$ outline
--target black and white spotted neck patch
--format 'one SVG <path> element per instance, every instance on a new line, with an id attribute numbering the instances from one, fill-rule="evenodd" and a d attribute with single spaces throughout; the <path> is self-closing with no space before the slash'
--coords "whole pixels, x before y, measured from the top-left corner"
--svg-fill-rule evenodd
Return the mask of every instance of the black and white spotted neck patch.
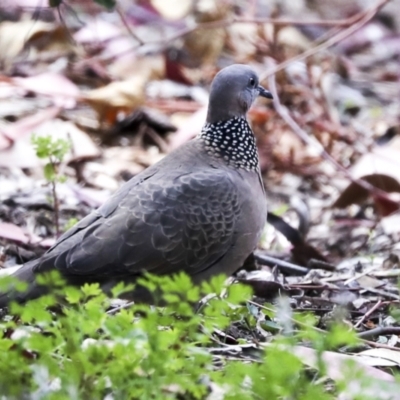
<path id="1" fill-rule="evenodd" d="M 228 120 L 215 123 L 206 123 L 198 136 L 205 144 L 205 148 L 209 155 L 224 159 L 228 165 L 236 168 L 240 168 L 257 171 L 259 170 L 259 165 L 258 154 L 254 135 L 246 119 L 237 117 Z"/>

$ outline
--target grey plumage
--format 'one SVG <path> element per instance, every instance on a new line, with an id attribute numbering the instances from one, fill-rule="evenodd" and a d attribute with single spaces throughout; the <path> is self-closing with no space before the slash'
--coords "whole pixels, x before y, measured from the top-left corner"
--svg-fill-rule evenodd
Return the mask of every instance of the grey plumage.
<path id="1" fill-rule="evenodd" d="M 206 124 L 198 136 L 138 175 L 122 186 L 111 198 L 64 234 L 49 251 L 40 258 L 26 264 L 15 273 L 16 277 L 29 283 L 29 289 L 24 294 L 7 293 L 0 296 L 0 306 L 5 306 L 11 298 L 22 301 L 39 296 L 44 290 L 35 283 L 35 274 L 56 269 L 72 284 L 82 284 L 86 282 L 99 282 L 105 289 L 120 281 L 132 282 L 145 271 L 161 275 L 184 271 L 197 283 L 219 273 L 230 275 L 236 271 L 256 246 L 266 219 L 266 200 L 259 169 L 258 157 L 253 134 L 245 118 L 248 110 L 258 95 L 271 98 L 271 94 L 259 85 L 257 75 L 251 68 L 241 65 L 233 65 L 220 71 L 212 83 Z"/>

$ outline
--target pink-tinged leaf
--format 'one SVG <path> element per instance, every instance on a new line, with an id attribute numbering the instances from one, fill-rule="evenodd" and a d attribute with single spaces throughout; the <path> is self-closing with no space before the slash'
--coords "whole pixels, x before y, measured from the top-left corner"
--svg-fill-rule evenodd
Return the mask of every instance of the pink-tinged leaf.
<path id="1" fill-rule="evenodd" d="M 334 381 L 340 383 L 340 391 L 337 398 L 343 400 L 347 400 L 355 398 L 364 398 L 386 400 L 397 399 L 400 388 L 399 384 L 395 382 L 395 377 L 370 365 L 361 358 L 356 355 L 349 355 L 337 353 L 330 351 L 324 351 L 322 354 L 322 359 L 325 369 L 325 374 Z M 294 346 L 287 349 L 295 354 L 303 364 L 318 370 L 318 354 L 316 350 L 302 346 Z M 268 348 L 274 344 L 264 343 L 262 346 Z"/>
<path id="2" fill-rule="evenodd" d="M 355 363 L 365 376 L 374 379 L 390 382 L 394 382 L 395 380 L 393 376 L 376 368 L 370 366 L 363 362 L 364 361 L 356 356 L 337 353 L 330 351 L 324 351 L 322 357 L 325 364 L 327 376 L 336 381 L 345 379 L 349 361 Z M 317 366 L 317 353 L 314 349 L 301 346 L 295 346 L 293 352 L 298 356 L 301 361 L 311 367 L 316 368 Z"/>
<path id="3" fill-rule="evenodd" d="M 203 126 L 206 119 L 207 111 L 207 106 L 205 106 L 197 111 L 192 115 L 180 126 L 178 131 L 172 136 L 170 144 L 172 150 L 180 146 L 184 143 L 196 136 L 201 130 Z"/>
<path id="4" fill-rule="evenodd" d="M 345 54 L 351 54 L 361 50 L 373 43 L 382 41 L 383 39 L 387 37 L 391 34 L 390 30 L 378 22 L 371 22 L 365 25 L 346 39 L 342 41 L 336 45 L 336 49 L 341 52 Z"/>
<path id="5" fill-rule="evenodd" d="M 75 184 L 74 186 L 71 186 L 71 189 L 74 193 L 79 202 L 85 203 L 93 208 L 97 208 L 102 204 L 108 199 L 110 195 L 108 191 L 107 191 L 89 188 L 84 188 Z"/>
<path id="6" fill-rule="evenodd" d="M 84 27 L 74 34 L 74 39 L 79 43 L 94 43 L 106 41 L 117 37 L 122 35 L 122 31 L 114 25 L 107 22 L 99 19 L 95 19 L 84 26 Z"/>
<path id="7" fill-rule="evenodd" d="M 376 348 L 370 349 L 357 353 L 357 357 L 361 359 L 365 364 L 372 366 L 400 366 L 400 352 L 384 348 Z"/>
<path id="8" fill-rule="evenodd" d="M 43 248 L 48 248 L 52 247 L 55 243 L 56 242 L 55 238 L 49 238 L 41 240 L 38 244 Z"/>
<path id="9" fill-rule="evenodd" d="M 106 43 L 103 50 L 102 55 L 105 59 L 111 58 L 109 59 L 115 58 L 119 62 L 123 62 L 130 63 L 131 67 L 134 63 L 136 58 L 136 54 L 133 50 L 133 46 L 132 39 L 128 37 L 118 37 L 111 40 Z M 114 66 L 109 71 L 118 70 L 118 66 Z M 132 75 L 132 72 L 129 73 Z"/>
<path id="10" fill-rule="evenodd" d="M 54 118 L 54 113 L 58 110 L 54 109 L 53 115 L 51 109 L 47 109 L 48 113 L 43 112 L 42 118 L 29 117 L 36 124 L 30 123 L 27 117 L 25 124 L 18 125 L 14 132 L 12 129 L 16 124 L 11 125 L 7 131 L 9 136 L 15 140 L 12 146 L 4 150 L 0 150 L 0 166 L 8 167 L 31 168 L 37 167 L 45 164 L 45 160 L 39 160 L 36 156 L 30 139 L 32 133 L 42 136 L 50 135 L 56 139 L 63 139 L 69 141 L 72 147 L 71 151 L 67 153 L 64 159 L 65 162 L 80 161 L 86 161 L 100 156 L 100 152 L 98 148 L 87 134 L 71 122 Z"/>
<path id="11" fill-rule="evenodd" d="M 84 161 L 91 160 L 100 156 L 101 154 L 98 147 L 94 143 L 88 134 L 73 123 L 69 121 L 64 121 L 58 118 L 43 122 L 34 132 L 36 135 L 43 136 L 51 135 L 53 138 L 66 140 L 71 143 L 72 150 L 66 154 L 64 161 L 68 163 L 71 162 Z"/>
<path id="12" fill-rule="evenodd" d="M 55 105 L 65 108 L 72 108 L 76 106 L 76 101 L 80 96 L 80 90 L 75 84 L 61 74 L 49 72 L 30 77 L 24 78 L 13 78 L 12 82 L 16 85 L 25 89 L 26 90 L 51 97 Z"/>
<path id="13" fill-rule="evenodd" d="M 12 4 L 14 6 L 25 8 L 32 8 L 36 9 L 37 7 L 41 7 L 46 8 L 44 7 L 49 7 L 49 1 L 47 0 L 13 0 L 8 4 Z"/>
<path id="14" fill-rule="evenodd" d="M 2 76 L 0 76 L 0 99 L 6 99 L 16 94 L 16 89 L 14 85 L 10 83 L 9 84 L 9 79 L 5 80 L 4 81 Z M 22 89 L 20 89 L 23 95 L 25 91 Z"/>
<path id="15" fill-rule="evenodd" d="M 5 135 L 0 131 L 0 152 L 5 149 L 9 148 L 12 144 L 12 141 Z"/>
<path id="16" fill-rule="evenodd" d="M 0 151 L 0 167 L 15 168 L 35 168 L 40 165 L 39 161 L 35 154 L 33 147 L 28 140 L 24 138 L 14 142 L 14 144 L 10 147 Z"/>
<path id="17" fill-rule="evenodd" d="M 16 225 L 10 223 L 0 222 L 0 237 L 4 239 L 17 242 L 26 244 L 33 242 L 37 242 L 41 240 L 40 238 L 34 235 L 30 235 L 21 228 Z"/>
<path id="18" fill-rule="evenodd" d="M 52 107 L 36 113 L 30 116 L 23 118 L 16 122 L 6 127 L 1 128 L 0 132 L 12 142 L 17 140 L 28 134 L 30 134 L 39 126 L 45 122 L 50 120 L 56 117 L 60 111 L 60 107 Z"/>

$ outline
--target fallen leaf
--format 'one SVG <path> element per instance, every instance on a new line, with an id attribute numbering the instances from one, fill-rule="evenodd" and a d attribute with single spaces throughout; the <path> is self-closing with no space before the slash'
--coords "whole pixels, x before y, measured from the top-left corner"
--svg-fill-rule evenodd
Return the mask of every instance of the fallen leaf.
<path id="1" fill-rule="evenodd" d="M 178 125 L 178 131 L 173 135 L 171 137 L 170 143 L 171 149 L 174 149 L 182 145 L 182 144 L 196 136 L 201 130 L 205 122 L 207 114 L 207 105 L 206 105 L 191 115 L 179 121 L 180 123 L 176 120 L 172 119 L 172 122 Z"/>
<path id="2" fill-rule="evenodd" d="M 16 22 L 4 21 L 0 24 L 0 60 L 6 68 L 10 67 L 16 56 L 20 54 L 25 49 L 32 47 L 42 50 L 74 50 L 68 36 L 68 33 L 64 26 L 38 20 L 34 21 L 30 18 Z"/>
<path id="3" fill-rule="evenodd" d="M 364 180 L 373 186 L 387 193 L 400 193 L 400 150 L 386 146 L 374 148 L 370 153 L 363 156 L 352 169 L 351 174 L 354 179 L 360 179 Z M 370 192 L 362 187 L 357 182 L 352 182 L 340 195 L 333 204 L 332 206 L 338 208 L 345 208 L 352 204 L 362 204 L 371 196 Z M 399 196 L 394 195 L 384 198 L 380 195 L 374 194 L 372 196 L 378 212 L 381 216 L 387 216 L 391 214 L 399 208 Z"/>
<path id="4" fill-rule="evenodd" d="M 123 112 L 127 114 L 138 107 L 144 104 L 145 98 L 145 86 L 150 80 L 163 78 L 165 71 L 164 57 L 152 57 L 144 58 L 139 61 L 133 66 L 131 64 L 131 76 L 125 80 L 113 82 L 103 87 L 89 91 L 82 96 L 83 101 L 87 102 L 98 114 L 101 122 L 105 122 L 109 124 L 114 124 L 119 113 Z"/>
<path id="5" fill-rule="evenodd" d="M 370 196 L 370 192 L 359 184 L 353 181 L 340 195 L 337 200 L 333 203 L 332 207 L 337 208 L 345 208 L 353 204 L 363 204 Z M 395 179 L 389 176 L 380 174 L 372 174 L 374 175 L 363 176 L 361 179 L 372 185 L 376 188 L 384 191 L 388 193 L 393 192 L 398 192 L 400 188 L 399 182 Z M 386 202 L 381 196 L 371 196 L 376 202 L 381 212 L 381 215 L 386 216 L 390 214 L 398 209 L 398 201 L 394 198 L 392 202 L 389 197 Z"/>
<path id="6" fill-rule="evenodd" d="M 84 161 L 95 158 L 100 157 L 100 151 L 87 134 L 71 122 L 58 119 L 49 119 L 57 113 L 59 109 L 53 108 L 47 110 L 39 115 L 28 117 L 23 121 L 13 124 L 6 128 L 7 135 L 14 140 L 13 145 L 5 149 L 0 150 L 0 166 L 7 167 L 32 168 L 43 165 L 47 162 L 37 158 L 31 142 L 31 135 L 35 134 L 39 136 L 50 135 L 56 138 L 67 140 L 71 142 L 71 150 L 65 157 L 65 162 L 71 162 Z"/>
<path id="7" fill-rule="evenodd" d="M 165 19 L 170 20 L 178 20 L 184 18 L 191 10 L 193 4 L 191 0 L 151 0 L 150 3 Z"/>
<path id="8" fill-rule="evenodd" d="M 86 23 L 80 30 L 78 30 L 74 35 L 74 39 L 79 43 L 94 43 L 101 42 L 112 39 L 122 34 L 121 29 L 117 28 L 116 25 L 110 23 L 100 19 L 96 18 Z"/>
<path id="9" fill-rule="evenodd" d="M 330 351 L 324 351 L 322 354 L 322 359 L 326 368 L 326 373 L 332 380 L 336 381 L 345 380 L 347 376 L 346 374 L 349 369 L 349 362 L 351 362 L 368 377 L 372 380 L 391 382 L 395 382 L 395 378 L 391 375 L 374 367 L 369 366 L 360 359 L 353 355 L 342 354 Z M 290 350 L 294 354 L 305 364 L 313 368 L 318 368 L 318 352 L 314 349 L 302 346 L 295 346 Z M 267 347 L 271 344 L 264 343 L 263 346 Z"/>
<path id="10" fill-rule="evenodd" d="M 47 72 L 45 73 L 25 78 L 13 78 L 11 82 L 29 91 L 51 97 L 55 105 L 64 108 L 72 108 L 76 106 L 76 101 L 80 95 L 80 90 L 75 84 L 61 74 Z"/>
<path id="11" fill-rule="evenodd" d="M 206 64 L 210 65 L 214 65 L 224 46 L 227 35 L 225 28 L 218 28 L 194 30 L 184 37 L 184 48 L 186 57 L 185 60 L 188 65 L 195 67 Z M 194 3 L 195 10 L 194 14 L 196 23 L 207 23 L 221 20 L 229 17 L 232 10 L 232 4 L 229 2 L 222 2 L 214 0 L 204 0 Z"/>
<path id="12" fill-rule="evenodd" d="M 34 235 L 30 235 L 24 230 L 18 226 L 11 223 L 0 222 L 0 237 L 4 239 L 21 243 L 27 244 L 33 242 L 37 242 L 41 240 L 40 238 Z"/>
<path id="13" fill-rule="evenodd" d="M 372 366 L 400 366 L 400 352 L 384 348 L 375 348 L 373 349 L 369 349 L 356 354 L 354 355 L 359 358 L 366 364 Z"/>
<path id="14" fill-rule="evenodd" d="M 38 112 L 33 115 L 23 118 L 16 122 L 8 126 L 4 127 L 0 130 L 0 133 L 4 135 L 10 142 L 10 144 L 26 135 L 30 133 L 40 125 L 45 122 L 56 117 L 60 111 L 60 107 L 52 107 Z M 2 149 L 0 146 L 0 150 Z"/>

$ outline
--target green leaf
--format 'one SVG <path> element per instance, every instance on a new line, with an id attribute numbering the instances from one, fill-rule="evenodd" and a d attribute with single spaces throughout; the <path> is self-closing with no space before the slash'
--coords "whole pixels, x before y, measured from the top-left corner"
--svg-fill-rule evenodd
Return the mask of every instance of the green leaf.
<path id="1" fill-rule="evenodd" d="M 77 304 L 81 301 L 83 297 L 83 293 L 78 288 L 74 287 L 66 287 L 65 290 L 65 297 L 69 304 Z"/>
<path id="2" fill-rule="evenodd" d="M 97 296 L 101 294 L 102 292 L 98 283 L 89 284 L 85 283 L 81 288 L 82 291 L 86 298 L 88 298 L 92 296 Z"/>
<path id="3" fill-rule="evenodd" d="M 94 2 L 110 10 L 110 9 L 114 8 L 116 4 L 115 0 L 94 0 Z"/>
<path id="4" fill-rule="evenodd" d="M 45 177 L 47 181 L 52 182 L 55 180 L 56 173 L 54 167 L 51 163 L 49 163 L 45 165 L 43 170 Z"/>
<path id="5" fill-rule="evenodd" d="M 62 4 L 63 0 L 49 0 L 49 6 L 53 8 L 59 7 Z"/>
<path id="6" fill-rule="evenodd" d="M 58 273 L 40 276 L 40 283 L 51 285 L 51 293 L 25 304 L 13 304 L 10 310 L 13 317 L 7 316 L 0 319 L 0 392 L 3 398 L 102 399 L 110 395 L 116 399 L 203 399 L 210 395 L 210 388 L 214 391 L 222 390 L 224 399 L 246 400 L 263 399 L 333 400 L 347 384 L 362 388 L 363 374 L 345 374 L 344 380 L 336 385 L 323 378 L 323 368 L 318 371 L 306 368 L 294 354 L 292 346 L 304 339 L 321 354 L 325 349 L 353 341 L 355 335 L 340 325 L 332 325 L 330 331 L 322 333 L 314 329 L 316 318 L 303 314 L 294 316 L 301 324 L 293 323 L 293 333 L 290 337 L 279 334 L 279 325 L 274 325 L 273 321 L 279 321 L 276 313 L 268 312 L 269 321 L 263 322 L 262 327 L 269 325 L 275 336 L 265 351 L 256 345 L 250 350 L 243 347 L 236 357 L 211 351 L 217 347 L 224 348 L 223 337 L 219 332 L 234 335 L 239 344 L 256 343 L 253 329 L 261 310 L 254 306 L 247 307 L 245 300 L 249 294 L 248 289 L 235 284 L 220 294 L 225 285 L 224 278 L 219 277 L 199 287 L 194 285 L 187 276 L 164 277 L 147 275 L 143 281 L 158 292 L 162 288 L 163 296 L 171 303 L 159 308 L 143 304 L 134 304 L 113 314 L 107 313 L 109 302 L 98 284 L 87 284 L 81 288 L 64 286 Z M 209 296 L 202 309 L 196 313 L 192 299 L 211 293 L 218 295 Z M 126 285 L 118 284 L 113 291 L 115 295 L 126 292 Z M 320 357 L 319 362 L 323 364 L 324 358 Z"/>

